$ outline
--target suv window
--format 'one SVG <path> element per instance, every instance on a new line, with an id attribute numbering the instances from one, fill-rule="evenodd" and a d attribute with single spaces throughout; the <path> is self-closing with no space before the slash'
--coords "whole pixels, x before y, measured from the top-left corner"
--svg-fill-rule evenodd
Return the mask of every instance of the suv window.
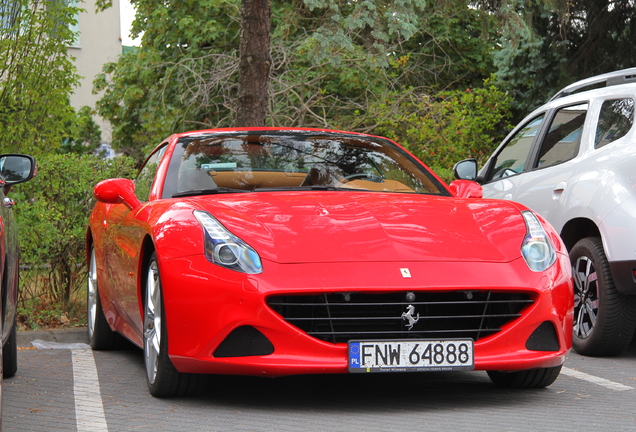
<path id="1" fill-rule="evenodd" d="M 531 151 L 532 145 L 544 119 L 544 113 L 529 122 L 514 135 L 498 155 L 495 162 L 490 179 L 498 179 L 522 172 Z"/>
<path id="2" fill-rule="evenodd" d="M 588 109 L 588 103 L 578 105 L 560 108 L 556 113 L 548 131 L 541 145 L 537 162 L 535 167 L 542 168 L 558 164 L 573 158 L 578 152 L 580 145 L 583 127 Z"/>
<path id="3" fill-rule="evenodd" d="M 600 148 L 626 135 L 633 125 L 634 117 L 634 100 L 630 98 L 625 99 L 608 100 L 603 103 L 599 117 L 595 138 L 595 148 Z"/>
<path id="4" fill-rule="evenodd" d="M 149 157 L 139 173 L 135 181 L 135 193 L 138 199 L 143 202 L 148 201 L 152 185 L 161 159 L 167 148 L 166 144 Z"/>

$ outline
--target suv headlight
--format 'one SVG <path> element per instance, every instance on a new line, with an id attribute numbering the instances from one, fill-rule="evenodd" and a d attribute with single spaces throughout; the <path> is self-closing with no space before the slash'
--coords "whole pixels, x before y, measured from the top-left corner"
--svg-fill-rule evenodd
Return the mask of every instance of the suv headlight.
<path id="1" fill-rule="evenodd" d="M 521 252 L 524 259 L 531 270 L 537 272 L 544 271 L 552 265 L 556 259 L 556 253 L 546 233 L 538 219 L 534 213 L 526 210 L 521 212 L 527 228 L 527 232 L 521 247 Z"/>
<path id="2" fill-rule="evenodd" d="M 234 235 L 212 216 L 205 211 L 195 210 L 194 215 L 204 229 L 205 243 L 205 255 L 207 259 L 213 263 L 232 270 L 250 274 L 257 274 L 262 272 L 262 264 L 259 256 L 255 250 L 239 238 Z"/>

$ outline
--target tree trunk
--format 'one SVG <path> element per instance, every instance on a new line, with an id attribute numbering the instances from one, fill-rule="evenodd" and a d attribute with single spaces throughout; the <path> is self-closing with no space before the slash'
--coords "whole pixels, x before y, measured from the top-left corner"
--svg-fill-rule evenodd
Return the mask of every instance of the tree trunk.
<path id="1" fill-rule="evenodd" d="M 269 73 L 271 64 L 270 49 L 270 17 L 271 13 L 269 0 L 242 0 L 241 19 L 242 19 L 241 30 L 239 64 L 238 99 L 236 127 L 264 126 L 267 112 L 268 104 Z"/>

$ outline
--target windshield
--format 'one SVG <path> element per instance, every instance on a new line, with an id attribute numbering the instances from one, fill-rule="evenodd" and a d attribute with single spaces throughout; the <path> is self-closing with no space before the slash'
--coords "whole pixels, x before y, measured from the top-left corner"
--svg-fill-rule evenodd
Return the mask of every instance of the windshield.
<path id="1" fill-rule="evenodd" d="M 213 134 L 182 138 L 175 150 L 170 169 L 174 174 L 167 177 L 172 184 L 166 184 L 164 190 L 170 196 L 182 196 L 206 193 L 251 192 L 285 190 L 347 190 L 402 193 L 448 194 L 441 184 L 422 166 L 400 148 L 387 141 L 360 136 L 340 134 L 302 134 L 295 132 L 279 133 L 267 131 L 261 134 L 252 132 L 239 134 Z"/>

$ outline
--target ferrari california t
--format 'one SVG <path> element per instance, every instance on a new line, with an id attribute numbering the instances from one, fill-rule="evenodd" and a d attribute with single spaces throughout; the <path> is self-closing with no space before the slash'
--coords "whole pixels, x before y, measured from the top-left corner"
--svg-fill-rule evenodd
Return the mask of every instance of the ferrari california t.
<path id="1" fill-rule="evenodd" d="M 383 373 L 469 370 L 485 370 L 496 385 L 515 388 L 548 387 L 557 377 L 572 343 L 573 289 L 570 264 L 565 247 L 556 232 L 542 217 L 518 203 L 483 199 L 480 185 L 461 179 L 447 185 L 405 149 L 386 138 L 331 130 L 276 128 L 243 128 L 199 131 L 171 135 L 149 155 L 135 180 L 109 179 L 95 185 L 96 200 L 87 232 L 88 282 L 88 333 L 93 350 L 117 348 L 124 338 L 143 348 L 148 387 L 154 397 L 200 393 L 209 374 L 236 374 L 274 377 L 294 374 Z"/>

